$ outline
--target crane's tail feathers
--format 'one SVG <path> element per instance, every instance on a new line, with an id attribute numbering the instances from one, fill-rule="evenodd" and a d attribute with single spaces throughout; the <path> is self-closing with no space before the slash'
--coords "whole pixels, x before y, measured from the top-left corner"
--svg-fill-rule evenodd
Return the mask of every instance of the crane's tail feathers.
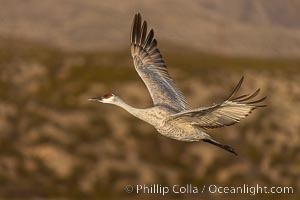
<path id="1" fill-rule="evenodd" d="M 233 148 L 227 145 L 221 144 L 218 142 L 210 138 L 205 138 L 207 139 L 202 139 L 202 141 L 207 142 L 214 145 L 219 147 L 227 151 L 236 155 L 236 156 L 238 155 Z"/>

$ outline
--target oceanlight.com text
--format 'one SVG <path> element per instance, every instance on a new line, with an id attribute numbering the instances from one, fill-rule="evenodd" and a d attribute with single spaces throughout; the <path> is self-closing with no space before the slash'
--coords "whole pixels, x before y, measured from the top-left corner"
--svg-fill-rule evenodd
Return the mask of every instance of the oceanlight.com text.
<path id="1" fill-rule="evenodd" d="M 237 186 L 223 186 L 214 184 L 198 186 L 197 185 L 189 184 L 183 185 L 175 184 L 171 186 L 168 186 L 160 184 L 152 184 L 148 185 L 144 184 L 139 184 L 135 185 L 127 185 L 124 190 L 128 193 L 143 194 L 159 194 L 163 195 L 172 194 L 201 194 L 205 193 L 218 194 L 247 194 L 253 196 L 259 194 L 294 194 L 294 188 L 290 186 L 263 186 L 258 184 L 252 185 L 245 184 Z"/>

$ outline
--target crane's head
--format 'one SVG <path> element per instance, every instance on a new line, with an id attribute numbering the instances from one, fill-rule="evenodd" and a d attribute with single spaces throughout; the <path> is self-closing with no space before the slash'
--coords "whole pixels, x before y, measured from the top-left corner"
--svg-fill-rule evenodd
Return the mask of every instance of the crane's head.
<path id="1" fill-rule="evenodd" d="M 116 96 L 114 94 L 110 93 L 108 93 L 101 97 L 90 98 L 89 100 L 98 101 L 102 103 L 112 103 L 116 100 Z"/>

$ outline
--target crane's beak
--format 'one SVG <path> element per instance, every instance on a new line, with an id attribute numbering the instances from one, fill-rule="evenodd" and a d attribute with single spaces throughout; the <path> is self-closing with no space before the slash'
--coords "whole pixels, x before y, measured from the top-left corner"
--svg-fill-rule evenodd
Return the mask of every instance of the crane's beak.
<path id="1" fill-rule="evenodd" d="M 90 98 L 87 100 L 92 101 L 98 101 L 102 102 L 103 98 L 104 97 L 93 97 L 95 98 Z"/>

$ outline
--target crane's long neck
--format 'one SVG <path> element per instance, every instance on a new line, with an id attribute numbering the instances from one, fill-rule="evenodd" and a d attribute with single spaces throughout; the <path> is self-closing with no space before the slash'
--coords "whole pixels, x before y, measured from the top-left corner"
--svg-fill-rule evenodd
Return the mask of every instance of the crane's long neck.
<path id="1" fill-rule="evenodd" d="M 140 119 L 145 121 L 146 120 L 145 116 L 146 118 L 146 113 L 145 109 L 141 109 L 135 108 L 129 105 L 122 100 L 123 99 L 118 98 L 118 100 L 113 103 L 113 104 L 118 106 L 124 109 L 131 114 L 136 117 Z"/>

